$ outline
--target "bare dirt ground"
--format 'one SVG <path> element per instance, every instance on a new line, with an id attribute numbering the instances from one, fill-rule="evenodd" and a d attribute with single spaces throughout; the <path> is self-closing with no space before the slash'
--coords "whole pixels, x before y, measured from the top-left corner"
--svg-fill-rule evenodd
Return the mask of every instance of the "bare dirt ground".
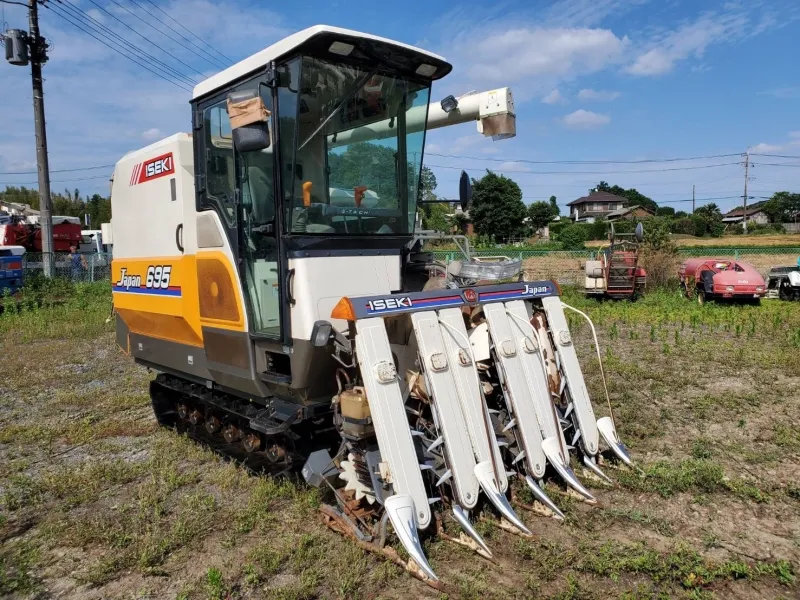
<path id="1" fill-rule="evenodd" d="M 763 306 L 700 306 L 656 293 L 637 304 L 589 302 L 568 296 L 597 319 L 617 425 L 642 473 L 606 466 L 616 485 L 606 486 L 579 473 L 601 501 L 594 508 L 560 492 L 554 481 L 547 488 L 569 516 L 564 524 L 520 510 L 535 537 L 527 541 L 498 529 L 491 515 L 478 515 L 478 527 L 496 553 L 497 565 L 442 540 L 427 540 L 426 553 L 449 589 L 441 595 L 325 528 L 317 515 L 321 494 L 300 484 L 253 477 L 172 431 L 159 428 L 152 417 L 146 388 L 152 375 L 116 351 L 105 308 L 82 309 L 79 318 L 69 313 L 0 317 L 0 567 L 0 596 L 11 598 L 103 599 L 108 598 L 431 598 L 498 599 L 797 598 L 800 551 L 800 303 L 764 302 Z M 599 417 L 604 414 L 602 388 L 586 325 L 571 323 Z"/>

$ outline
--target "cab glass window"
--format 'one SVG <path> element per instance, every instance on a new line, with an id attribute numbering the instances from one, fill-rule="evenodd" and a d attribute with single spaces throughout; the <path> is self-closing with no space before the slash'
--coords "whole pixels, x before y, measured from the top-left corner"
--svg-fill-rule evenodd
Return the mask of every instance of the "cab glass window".
<path id="1" fill-rule="evenodd" d="M 231 129 L 225 100 L 205 109 L 204 116 L 206 195 L 207 199 L 217 210 L 230 227 L 235 225 L 236 220 L 234 200 L 235 179 L 234 158 Z"/>

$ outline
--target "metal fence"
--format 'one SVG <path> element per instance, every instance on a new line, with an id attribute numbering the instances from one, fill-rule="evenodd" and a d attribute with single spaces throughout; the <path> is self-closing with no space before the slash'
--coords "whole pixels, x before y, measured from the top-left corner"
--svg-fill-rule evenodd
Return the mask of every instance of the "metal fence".
<path id="1" fill-rule="evenodd" d="M 472 251 L 472 255 L 477 257 L 502 256 L 522 260 L 526 278 L 535 279 L 553 279 L 563 284 L 582 284 L 584 273 L 584 262 L 596 258 L 598 249 L 589 249 L 577 251 L 563 251 L 510 248 L 496 248 L 489 250 Z M 774 266 L 795 265 L 800 255 L 800 247 L 753 247 L 747 248 L 713 247 L 678 248 L 678 254 L 681 260 L 692 257 L 726 258 L 741 259 L 751 264 L 764 275 Z M 436 260 L 446 263 L 464 259 L 464 254 L 456 250 L 431 251 Z"/>
<path id="2" fill-rule="evenodd" d="M 524 249 L 516 248 L 496 248 L 487 250 L 474 250 L 471 254 L 477 257 L 502 256 L 522 260 L 526 276 L 547 279 L 555 279 L 561 283 L 572 284 L 582 282 L 584 262 L 596 258 L 598 249 L 589 249 L 573 251 Z M 800 255 L 800 247 L 752 247 L 738 248 L 708 246 L 704 247 L 678 248 L 680 258 L 699 257 L 714 257 L 740 259 L 750 263 L 765 275 L 772 266 L 795 265 Z M 99 253 L 81 254 L 76 262 L 67 253 L 56 253 L 54 257 L 54 275 L 78 281 L 90 282 L 110 279 L 111 273 L 111 254 Z M 26 276 L 44 273 L 43 253 L 26 253 L 23 258 L 23 268 Z M 431 252 L 435 259 L 445 263 L 464 259 L 464 254 L 458 250 L 436 250 Z"/>
<path id="3" fill-rule="evenodd" d="M 106 280 L 110 279 L 111 271 L 111 261 L 112 257 L 110 253 L 95 253 L 77 254 L 77 261 L 69 253 L 54 253 L 52 257 L 53 271 L 56 277 L 66 278 L 78 282 L 90 282 Z M 44 253 L 26 253 L 23 257 L 23 272 L 25 278 L 44 274 Z"/>

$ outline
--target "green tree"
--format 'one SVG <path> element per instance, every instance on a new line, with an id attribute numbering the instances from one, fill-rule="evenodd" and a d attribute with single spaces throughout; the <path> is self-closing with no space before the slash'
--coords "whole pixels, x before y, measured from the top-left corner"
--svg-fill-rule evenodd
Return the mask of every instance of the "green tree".
<path id="1" fill-rule="evenodd" d="M 658 208 L 657 202 L 642 194 L 634 188 L 626 189 L 616 185 L 612 186 L 604 181 L 600 181 L 594 189 L 598 191 L 604 191 L 627 199 L 629 206 L 639 205 L 649 209 L 655 212 Z"/>
<path id="2" fill-rule="evenodd" d="M 535 232 L 548 225 L 553 216 L 552 207 L 548 202 L 536 201 L 527 207 L 527 215 L 529 219 L 529 223 L 534 232 Z"/>
<path id="3" fill-rule="evenodd" d="M 420 175 L 420 184 L 418 194 L 420 201 L 429 201 L 438 199 L 435 193 L 437 182 L 434 172 L 428 167 L 423 165 Z"/>
<path id="4" fill-rule="evenodd" d="M 800 194 L 782 191 L 776 193 L 768 200 L 763 204 L 762 209 L 772 223 L 778 223 L 796 220 L 800 214 Z"/>
<path id="5" fill-rule="evenodd" d="M 549 203 L 551 207 L 553 217 L 561 215 L 560 214 L 560 209 L 557 203 L 557 197 L 555 196 L 551 196 L 549 200 Z"/>
<path id="6" fill-rule="evenodd" d="M 586 228 L 578 224 L 569 225 L 559 232 L 557 240 L 560 242 L 565 250 L 578 250 L 583 249 L 588 236 Z"/>
<path id="7" fill-rule="evenodd" d="M 511 238 L 526 235 L 525 226 L 526 208 L 522 200 L 522 193 L 515 181 L 487 170 L 487 174 L 480 179 L 473 180 L 473 202 L 470 211 L 470 218 L 474 225 L 475 232 L 479 235 L 491 236 L 497 241 L 501 241 Z"/>
<path id="8" fill-rule="evenodd" d="M 433 230 L 442 233 L 450 233 L 453 226 L 453 222 L 451 218 L 453 211 L 452 207 L 446 202 L 427 205 L 422 218 L 423 224 L 423 228 L 427 230 Z"/>
<path id="9" fill-rule="evenodd" d="M 714 203 L 710 203 L 696 209 L 692 219 L 695 224 L 695 235 L 700 236 L 709 235 L 713 237 L 720 237 L 724 231 L 724 225 L 722 222 L 722 215 L 718 206 Z"/>
<path id="10" fill-rule="evenodd" d="M 673 207 L 659 206 L 656 211 L 656 216 L 674 217 L 676 213 L 675 209 Z"/>
<path id="11" fill-rule="evenodd" d="M 330 187 L 351 190 L 360 185 L 369 185 L 369 189 L 377 194 L 380 200 L 378 205 L 382 207 L 397 207 L 398 200 L 395 161 L 395 151 L 388 147 L 370 143 L 356 143 L 348 146 L 345 151 L 341 153 L 334 151 L 328 152 L 328 164 L 330 176 Z M 409 165 L 409 183 L 417 176 Z"/>

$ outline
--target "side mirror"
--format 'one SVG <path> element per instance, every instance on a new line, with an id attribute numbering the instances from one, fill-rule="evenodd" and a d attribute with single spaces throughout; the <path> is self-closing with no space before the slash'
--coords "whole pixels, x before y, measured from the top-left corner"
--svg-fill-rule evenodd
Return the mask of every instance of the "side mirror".
<path id="1" fill-rule="evenodd" d="M 245 90 L 229 94 L 227 101 L 227 108 L 231 126 L 234 147 L 240 152 L 248 152 L 259 151 L 270 147 L 269 113 L 258 90 Z"/>
<path id="2" fill-rule="evenodd" d="M 472 203 L 473 190 L 471 180 L 465 171 L 462 170 L 459 183 L 459 198 L 461 207 L 464 212 L 468 211 Z"/>
<path id="3" fill-rule="evenodd" d="M 635 229 L 635 237 L 638 242 L 642 242 L 644 237 L 643 223 L 638 223 Z"/>
<path id="4" fill-rule="evenodd" d="M 609 241 L 612 245 L 613 244 L 615 240 L 615 231 L 613 222 L 610 223 L 610 229 L 608 237 L 609 237 Z"/>

